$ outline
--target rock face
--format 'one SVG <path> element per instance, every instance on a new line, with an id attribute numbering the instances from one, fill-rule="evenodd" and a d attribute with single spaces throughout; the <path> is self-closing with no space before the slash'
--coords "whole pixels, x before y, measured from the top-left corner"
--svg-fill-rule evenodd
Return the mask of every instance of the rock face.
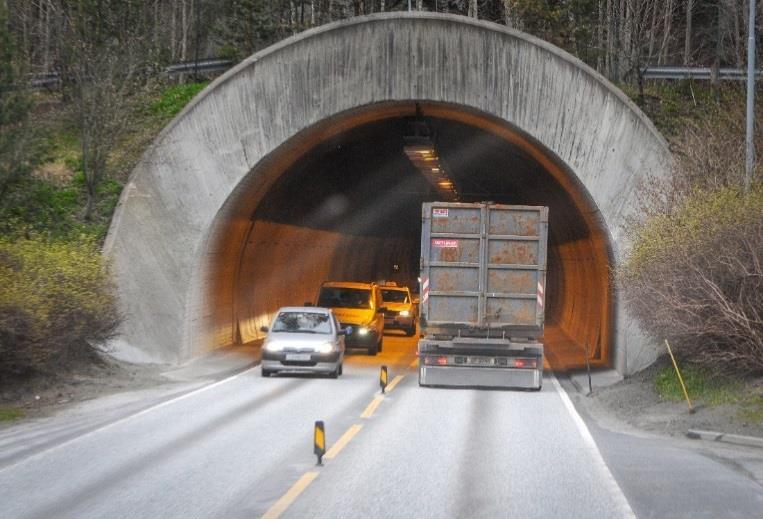
<path id="1" fill-rule="evenodd" d="M 120 201 L 106 244 L 106 252 L 113 260 L 122 309 L 126 318 L 116 349 L 124 357 L 177 361 L 207 349 L 251 338 L 273 307 L 241 303 L 258 290 L 257 279 L 242 279 L 242 258 L 257 256 L 250 244 L 263 242 L 252 238 L 252 212 L 281 172 L 322 140 L 370 121 L 413 114 L 417 101 L 426 113 L 479 127 L 507 139 L 541 163 L 568 193 L 590 231 L 583 252 L 570 252 L 566 265 L 561 329 L 579 341 L 599 341 L 604 360 L 623 373 L 632 373 L 653 361 L 654 351 L 627 314 L 608 281 L 609 269 L 626 246 L 621 228 L 625 218 L 639 212 L 638 190 L 641 182 L 665 175 L 670 157 L 665 142 L 647 118 L 623 94 L 593 70 L 560 49 L 522 33 L 464 17 L 426 13 L 390 13 L 347 20 L 304 32 L 250 57 L 210 85 L 161 133 L 133 172 Z M 352 254 L 351 241 L 333 236 L 333 242 L 343 244 L 329 255 L 345 263 Z M 304 276 L 326 276 L 325 268 L 310 274 L 309 267 Z M 248 273 L 264 270 L 243 267 Z"/>

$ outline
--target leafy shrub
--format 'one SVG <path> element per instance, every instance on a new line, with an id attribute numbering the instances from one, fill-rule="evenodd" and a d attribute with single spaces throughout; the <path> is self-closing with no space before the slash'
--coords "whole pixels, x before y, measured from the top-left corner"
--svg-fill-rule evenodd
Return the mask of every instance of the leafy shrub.
<path id="1" fill-rule="evenodd" d="M 163 91 L 160 98 L 151 107 L 151 112 L 155 115 L 168 118 L 172 117 L 181 111 L 189 101 L 208 85 L 208 81 L 207 82 L 191 83 L 169 86 Z"/>
<path id="2" fill-rule="evenodd" d="M 747 195 L 735 186 L 695 192 L 669 212 L 654 216 L 638 229 L 633 239 L 633 245 L 620 273 L 627 303 L 646 330 L 659 340 L 667 337 L 687 359 L 705 364 L 715 370 L 748 373 L 763 373 L 763 186 L 757 184 Z"/>
<path id="3" fill-rule="evenodd" d="M 83 237 L 76 241 L 64 242 L 50 242 L 35 237 L 13 241 L 6 239 L 0 240 L 0 304 L 0 374 L 9 375 L 57 369 L 80 360 L 92 358 L 94 349 L 100 343 L 113 336 L 119 321 L 114 290 L 110 280 L 108 266 L 104 261 L 93 238 Z"/>

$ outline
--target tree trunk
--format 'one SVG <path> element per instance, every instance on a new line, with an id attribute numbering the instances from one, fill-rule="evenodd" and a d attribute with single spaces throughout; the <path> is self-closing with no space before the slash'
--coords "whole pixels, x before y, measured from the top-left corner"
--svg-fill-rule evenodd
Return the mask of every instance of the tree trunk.
<path id="1" fill-rule="evenodd" d="M 470 17 L 474 18 L 478 18 L 478 4 L 477 0 L 469 0 L 468 11 L 467 15 Z"/>
<path id="2" fill-rule="evenodd" d="M 514 27 L 513 19 L 513 15 L 511 6 L 512 0 L 503 0 L 503 4 L 504 14 L 505 25 L 510 28 Z"/>
<path id="3" fill-rule="evenodd" d="M 171 7 L 170 35 L 171 58 L 173 62 L 176 60 L 177 52 L 176 54 L 177 45 L 176 47 L 177 37 L 177 24 L 176 7 L 174 3 Z"/>
<path id="4" fill-rule="evenodd" d="M 673 11 L 673 4 L 674 0 L 666 0 L 665 6 L 664 27 L 664 32 L 657 64 L 660 66 L 667 61 L 667 57 L 668 49 L 672 27 Z"/>
<path id="5" fill-rule="evenodd" d="M 738 4 L 734 0 L 733 5 L 734 40 L 736 59 L 737 67 L 743 68 L 745 63 L 743 45 L 742 43 L 744 40 L 741 34 L 739 22 L 740 21 Z"/>
<path id="6" fill-rule="evenodd" d="M 686 20 L 685 41 L 683 63 L 684 66 L 689 66 L 693 60 L 691 55 L 692 51 L 692 22 L 693 14 L 694 0 L 687 0 L 686 13 Z"/>
<path id="7" fill-rule="evenodd" d="M 645 65 L 648 66 L 651 62 L 654 55 L 655 48 L 656 42 L 656 35 L 658 22 L 657 17 L 657 3 L 653 0 L 649 3 L 648 8 L 652 11 L 648 14 L 651 14 L 651 19 L 649 36 L 648 51 L 647 59 Z M 645 17 L 647 14 L 645 12 Z"/>
<path id="8" fill-rule="evenodd" d="M 598 0 L 598 21 L 596 33 L 597 41 L 597 51 L 596 68 L 599 73 L 604 74 L 604 4 L 603 0 Z"/>
<path id="9" fill-rule="evenodd" d="M 182 0 L 181 7 L 181 39 L 180 58 L 181 62 L 186 60 L 187 44 L 188 22 L 188 18 L 187 5 L 186 0 Z"/>
<path id="10" fill-rule="evenodd" d="M 617 42 L 618 25 L 616 17 L 616 0 L 607 0 L 607 17 L 608 21 L 607 44 L 607 53 L 606 57 L 607 61 L 607 74 L 610 80 L 617 82 L 618 80 L 618 71 L 619 69 L 616 52 Z"/>
<path id="11" fill-rule="evenodd" d="M 619 7 L 619 14 L 618 42 L 617 51 L 618 71 L 617 75 L 618 81 L 624 80 L 629 67 L 630 51 L 630 10 L 628 7 L 628 0 L 620 0 Z"/>

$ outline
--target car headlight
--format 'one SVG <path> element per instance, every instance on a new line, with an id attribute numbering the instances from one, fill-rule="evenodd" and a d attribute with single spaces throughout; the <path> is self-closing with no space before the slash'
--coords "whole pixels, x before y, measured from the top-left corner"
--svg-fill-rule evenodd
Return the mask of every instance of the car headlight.
<path id="1" fill-rule="evenodd" d="M 408 317 L 410 314 L 411 313 L 407 310 L 403 310 L 399 312 L 399 315 L 403 317 Z"/>
<path id="2" fill-rule="evenodd" d="M 367 335 L 369 332 L 369 328 L 367 327 L 360 327 L 358 331 L 358 334 L 361 335 Z"/>
<path id="3" fill-rule="evenodd" d="M 283 350 L 283 345 L 277 341 L 270 341 L 265 344 L 264 348 L 266 351 L 273 352 L 278 352 Z"/>
<path id="4" fill-rule="evenodd" d="M 319 345 L 315 348 L 315 351 L 319 353 L 328 353 L 332 352 L 334 348 L 333 344 L 329 342 L 326 342 Z"/>

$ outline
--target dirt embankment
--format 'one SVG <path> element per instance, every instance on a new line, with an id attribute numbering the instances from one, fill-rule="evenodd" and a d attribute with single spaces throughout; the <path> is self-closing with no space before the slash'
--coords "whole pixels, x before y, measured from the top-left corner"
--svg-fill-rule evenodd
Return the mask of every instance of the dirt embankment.
<path id="1" fill-rule="evenodd" d="M 0 409 L 13 410 L 18 417 L 31 418 L 48 415 L 73 404 L 124 391 L 146 389 L 172 382 L 161 375 L 161 371 L 166 370 L 167 366 L 153 365 L 137 365 L 120 362 L 104 355 L 98 363 L 84 363 L 76 367 L 70 367 L 65 372 L 32 376 L 21 379 L 3 380 L 0 384 Z"/>

